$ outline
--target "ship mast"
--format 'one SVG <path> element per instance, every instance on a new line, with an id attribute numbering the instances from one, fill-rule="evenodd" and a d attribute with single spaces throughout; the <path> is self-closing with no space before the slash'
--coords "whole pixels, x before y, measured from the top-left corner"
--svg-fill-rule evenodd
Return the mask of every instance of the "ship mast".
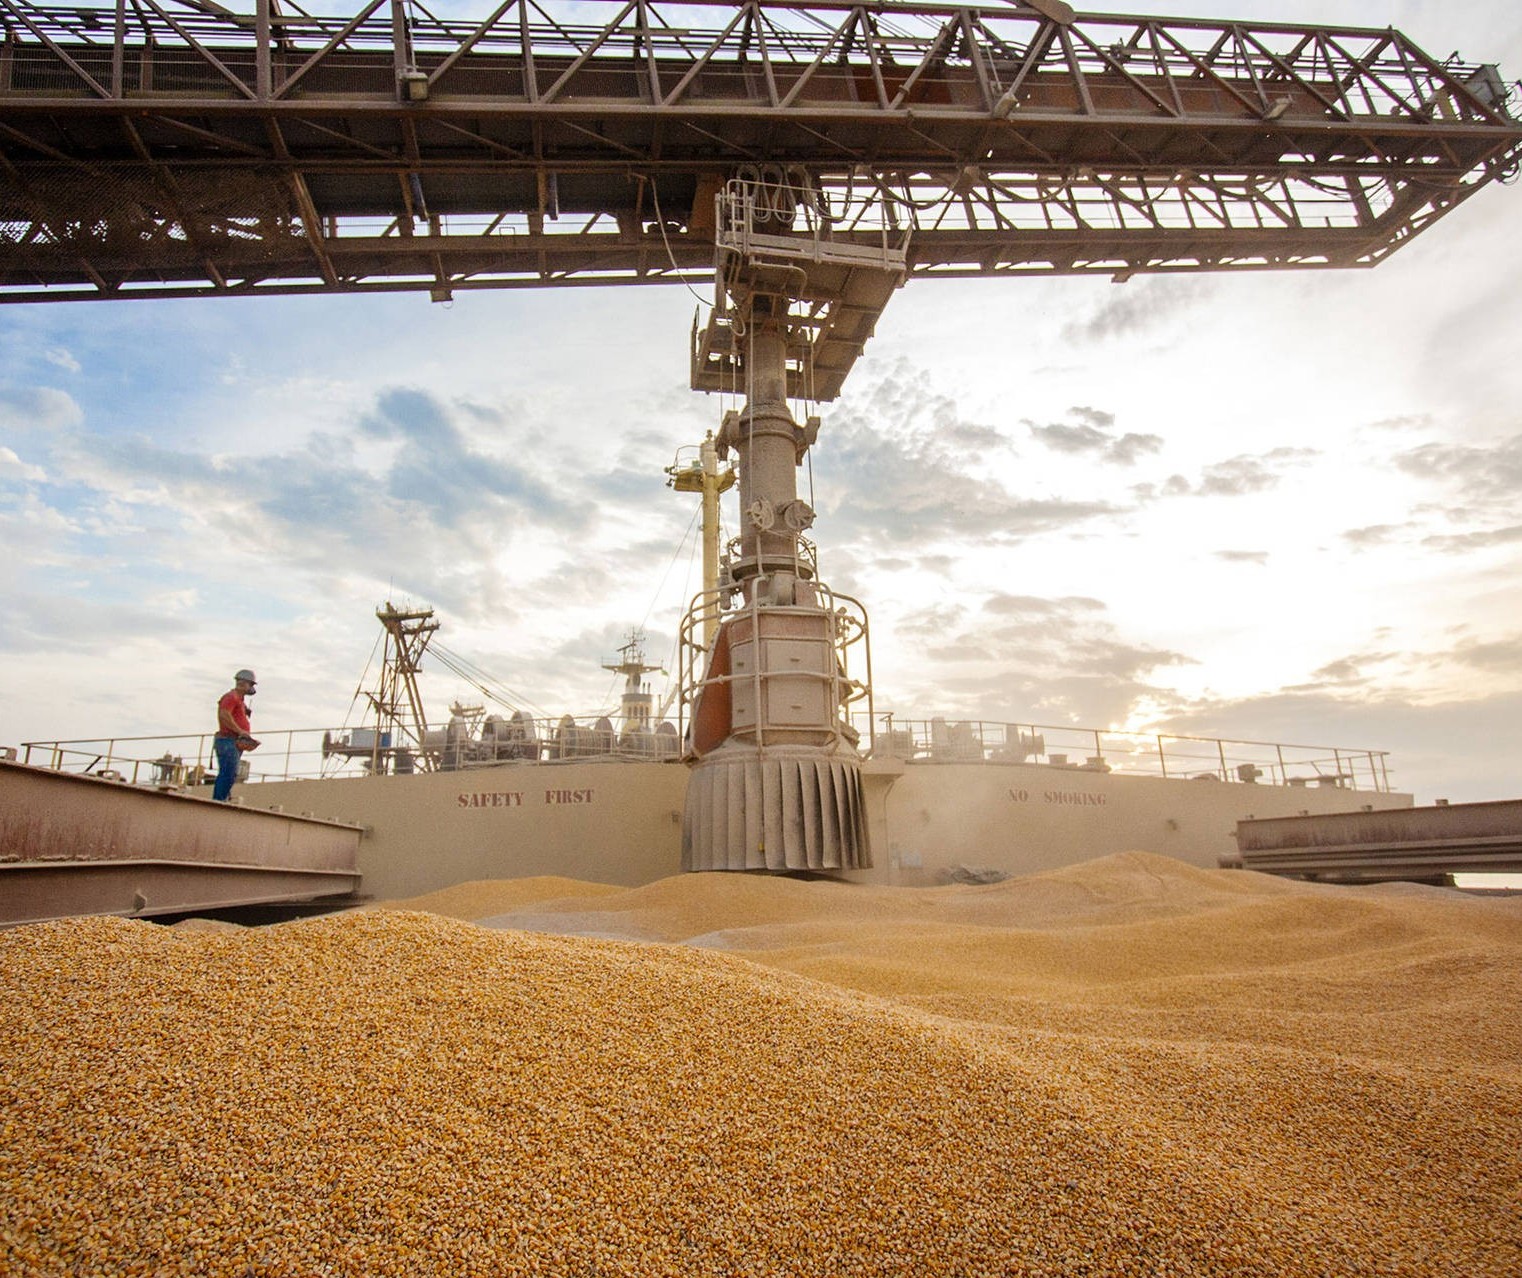
<path id="1" fill-rule="evenodd" d="M 627 643 L 618 650 L 621 655 L 621 661 L 603 663 L 602 668 L 624 676 L 625 684 L 621 700 L 622 736 L 649 733 L 652 727 L 653 697 L 648 685 L 641 681 L 646 673 L 666 673 L 663 667 L 646 663 L 643 650 L 644 634 L 638 630 L 630 630 Z"/>

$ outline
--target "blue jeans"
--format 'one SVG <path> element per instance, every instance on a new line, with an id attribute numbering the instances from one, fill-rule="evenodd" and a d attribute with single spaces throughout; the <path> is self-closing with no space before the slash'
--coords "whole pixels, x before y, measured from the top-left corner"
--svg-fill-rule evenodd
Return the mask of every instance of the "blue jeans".
<path id="1" fill-rule="evenodd" d="M 213 792 L 213 798 L 222 802 L 229 798 L 239 769 L 240 755 L 235 738 L 218 736 L 214 738 L 214 751 L 218 766 L 218 771 Z"/>

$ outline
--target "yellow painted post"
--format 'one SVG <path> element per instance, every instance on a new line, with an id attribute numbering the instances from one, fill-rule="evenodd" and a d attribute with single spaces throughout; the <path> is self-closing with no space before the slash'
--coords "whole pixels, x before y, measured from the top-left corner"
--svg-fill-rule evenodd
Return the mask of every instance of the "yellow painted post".
<path id="1" fill-rule="evenodd" d="M 714 639 L 718 626 L 718 579 L 720 526 L 719 515 L 719 496 L 722 491 L 718 466 L 718 452 L 711 431 L 700 446 L 702 482 L 703 589 L 708 603 L 703 615 L 703 640 L 705 651 L 712 652 Z"/>

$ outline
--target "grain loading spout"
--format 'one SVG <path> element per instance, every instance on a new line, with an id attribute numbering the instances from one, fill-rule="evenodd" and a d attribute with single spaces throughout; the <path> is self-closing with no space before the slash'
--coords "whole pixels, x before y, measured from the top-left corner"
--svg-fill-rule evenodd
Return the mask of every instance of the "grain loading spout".
<path id="1" fill-rule="evenodd" d="M 796 422 L 788 398 L 813 386 L 817 357 L 833 338 L 834 317 L 848 315 L 863 335 L 903 277 L 907 233 L 894 233 L 886 217 L 877 243 L 832 241 L 830 212 L 806 178 L 753 174 L 729 183 L 717 200 L 717 272 L 722 292 L 701 351 L 723 351 L 718 376 L 744 395 L 744 408 L 726 414 L 715 442 L 720 455 L 736 454 L 742 518 L 740 545 L 724 588 L 704 591 L 684 625 L 684 702 L 692 707 L 688 754 L 696 761 L 684 813 L 683 866 L 689 870 L 848 870 L 870 866 L 857 739 L 846 708 L 870 694 L 869 683 L 850 678 L 848 661 L 856 644 L 866 656 L 866 614 L 858 602 L 835 594 L 821 581 L 803 533 L 813 525 L 816 512 L 798 495 L 797 472 L 820 429 L 818 417 Z M 859 340 L 833 368 L 826 397 L 833 397 L 860 348 Z M 694 389 L 713 389 L 714 363 L 694 355 Z M 848 304 L 865 296 L 875 300 L 869 308 Z"/>

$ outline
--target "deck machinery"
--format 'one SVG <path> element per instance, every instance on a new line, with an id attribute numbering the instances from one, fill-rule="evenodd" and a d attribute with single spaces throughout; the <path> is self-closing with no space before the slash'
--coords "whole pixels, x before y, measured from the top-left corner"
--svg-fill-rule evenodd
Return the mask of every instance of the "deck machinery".
<path id="1" fill-rule="evenodd" d="M 692 868 L 846 868 L 866 862 L 857 755 L 843 707 L 868 694 L 864 612 L 821 582 L 803 534 L 814 515 L 797 493 L 796 471 L 819 428 L 810 407 L 835 398 L 893 291 L 912 279 L 1373 266 L 1488 182 L 1515 174 L 1522 142 L 1509 88 L 1493 66 L 1433 58 L 1394 30 L 1075 14 L 1059 0 L 988 4 L 705 0 L 668 7 L 642 0 L 505 0 L 480 19 L 437 18 L 416 0 L 370 0 L 350 15 L 320 17 L 288 0 L 119 0 L 61 6 L 0 0 L 0 301 L 425 290 L 437 301 L 476 288 L 681 282 L 714 289 L 714 310 L 692 335 L 692 386 L 741 397 L 715 442 L 738 460 L 743 537 L 720 588 L 700 598 L 684 631 L 691 758 L 684 861 Z"/>

